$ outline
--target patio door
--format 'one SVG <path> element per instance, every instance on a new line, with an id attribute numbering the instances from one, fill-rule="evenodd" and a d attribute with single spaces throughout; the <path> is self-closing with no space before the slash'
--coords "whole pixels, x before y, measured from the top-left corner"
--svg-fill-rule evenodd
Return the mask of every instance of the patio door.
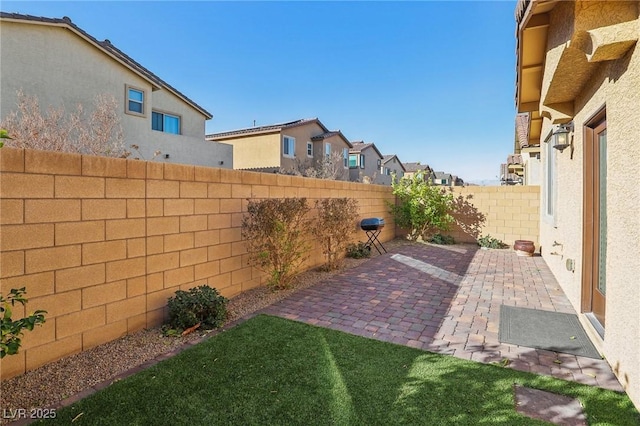
<path id="1" fill-rule="evenodd" d="M 589 316 L 592 321 L 597 321 L 604 332 L 605 322 L 606 292 L 607 288 L 606 275 L 607 236 L 607 138 L 606 115 L 604 109 L 594 117 L 585 129 L 584 147 L 585 151 L 584 176 L 584 194 L 583 265 L 582 298 L 582 310 Z"/>

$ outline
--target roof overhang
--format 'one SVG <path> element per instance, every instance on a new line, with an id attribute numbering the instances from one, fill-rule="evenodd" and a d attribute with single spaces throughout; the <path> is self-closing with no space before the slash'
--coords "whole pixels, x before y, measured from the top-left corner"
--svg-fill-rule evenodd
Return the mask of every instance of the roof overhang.
<path id="1" fill-rule="evenodd" d="M 638 2 L 600 2 L 601 20 L 594 26 L 593 18 L 585 9 L 575 6 L 576 2 L 566 2 L 555 0 L 520 0 L 516 8 L 517 28 L 517 49 L 516 108 L 518 113 L 530 112 L 529 145 L 539 145 L 543 117 L 548 118 L 554 124 L 565 123 L 572 120 L 575 114 L 574 101 L 598 68 L 600 62 L 616 60 L 622 58 L 637 42 L 638 37 L 637 14 Z M 573 30 L 568 40 L 548 51 L 554 55 L 547 56 L 548 50 L 547 42 L 552 10 L 559 4 L 565 5 L 570 4 L 574 5 L 571 17 Z M 549 80 L 545 83 L 546 91 L 542 88 L 545 68 Z"/>

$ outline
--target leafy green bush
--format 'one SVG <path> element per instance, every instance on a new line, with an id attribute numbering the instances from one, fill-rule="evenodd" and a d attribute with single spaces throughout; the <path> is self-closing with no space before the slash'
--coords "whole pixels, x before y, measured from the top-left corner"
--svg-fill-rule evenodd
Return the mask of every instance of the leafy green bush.
<path id="1" fill-rule="evenodd" d="M 506 248 L 509 246 L 500 240 L 495 238 L 494 238 L 489 235 L 488 235 L 481 237 L 478 239 L 478 243 L 481 247 L 490 248 L 501 249 Z"/>
<path id="2" fill-rule="evenodd" d="M 454 207 L 454 198 L 450 188 L 435 186 L 425 180 L 422 171 L 409 178 L 404 178 L 392 181 L 393 193 L 397 197 L 398 204 L 387 203 L 395 219 L 395 224 L 409 231 L 407 236 L 408 240 L 416 240 L 420 237 L 427 242 L 437 231 L 446 231 L 450 229 L 450 225 L 455 221 L 451 213 Z"/>
<path id="3" fill-rule="evenodd" d="M 369 258 L 371 254 L 371 247 L 366 244 L 367 243 L 361 242 L 356 243 L 358 244 L 350 243 L 347 247 L 346 257 L 357 259 L 364 258 Z"/>
<path id="4" fill-rule="evenodd" d="M 304 234 L 308 229 L 309 222 L 306 218 L 309 209 L 306 198 L 287 198 L 285 199 L 267 199 L 259 201 L 249 200 L 248 207 L 248 214 L 242 219 L 242 235 L 246 243 L 250 264 L 269 274 L 268 286 L 275 289 L 285 288 L 289 286 L 299 267 L 306 258 L 305 254 L 308 250 L 308 245 L 304 238 Z"/>
<path id="5" fill-rule="evenodd" d="M 24 333 L 23 330 L 27 330 L 32 331 L 36 325 L 41 325 L 46 321 L 44 316 L 47 312 L 43 310 L 37 310 L 32 314 L 24 318 L 16 320 L 12 320 L 12 307 L 19 303 L 25 306 L 28 300 L 23 297 L 26 293 L 25 287 L 18 289 L 11 289 L 6 299 L 1 293 L 0 296 L 1 333 L 0 346 L 0 358 L 4 358 L 7 355 L 13 355 L 17 353 L 21 345 L 21 337 Z"/>
<path id="6" fill-rule="evenodd" d="M 320 201 L 316 201 L 316 207 L 318 210 L 318 217 L 312 228 L 312 232 L 317 238 L 321 245 L 323 254 L 327 257 L 326 269 L 331 270 L 338 269 L 341 265 L 342 259 L 351 236 L 356 232 L 355 218 L 358 216 L 358 204 L 355 199 L 345 198 L 335 198 L 333 199 L 324 199 Z"/>
<path id="7" fill-rule="evenodd" d="M 219 294 L 217 290 L 207 285 L 202 285 L 197 287 L 189 289 L 189 291 L 178 290 L 173 297 L 169 298 L 168 302 L 169 316 L 169 326 L 175 329 L 184 330 L 199 324 L 201 328 L 208 329 L 218 328 L 223 325 L 227 315 L 227 311 L 226 307 L 228 300 Z"/>
<path id="8" fill-rule="evenodd" d="M 443 245 L 448 245 L 455 244 L 455 241 L 453 237 L 448 235 L 444 235 L 439 233 L 434 235 L 429 239 L 429 242 L 436 244 Z"/>

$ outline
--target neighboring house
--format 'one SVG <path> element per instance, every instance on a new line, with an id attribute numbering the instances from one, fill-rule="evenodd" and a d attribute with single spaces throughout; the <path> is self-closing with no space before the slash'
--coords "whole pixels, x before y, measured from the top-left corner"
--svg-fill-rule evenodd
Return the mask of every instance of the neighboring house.
<path id="1" fill-rule="evenodd" d="M 416 173 L 420 172 L 423 174 L 423 178 L 428 181 L 431 181 L 433 176 L 433 172 L 432 168 L 428 165 L 423 165 L 418 162 L 411 163 L 402 163 L 405 170 L 404 177 L 411 179 Z"/>
<path id="2" fill-rule="evenodd" d="M 296 173 L 308 168 L 320 167 L 322 163 L 328 160 L 334 161 L 338 173 L 337 180 L 348 180 L 348 161 L 349 149 L 352 145 L 340 131 L 330 131 L 316 118 L 311 118 L 264 126 L 253 127 L 205 135 L 207 140 L 220 142 L 232 145 L 234 149 L 234 168 L 273 173 Z"/>
<path id="3" fill-rule="evenodd" d="M 380 169 L 380 173 L 379 182 L 385 185 L 391 185 L 393 177 L 399 180 L 404 176 L 405 169 L 402 163 L 396 155 L 383 155 L 382 164 Z"/>
<path id="4" fill-rule="evenodd" d="M 540 136 L 541 120 L 532 121 L 530 116 L 535 115 L 528 112 L 516 114 L 516 136 L 514 146 L 514 154 L 521 154 L 522 168 L 522 174 L 520 176 L 524 185 L 540 185 L 541 179 L 540 140 Z"/>
<path id="5" fill-rule="evenodd" d="M 452 175 L 448 173 L 437 171 L 433 173 L 432 183 L 435 185 L 448 186 L 453 186 L 455 182 Z"/>
<path id="6" fill-rule="evenodd" d="M 387 179 L 380 179 L 382 162 L 383 156 L 373 143 L 365 143 L 362 141 L 352 142 L 353 147 L 349 151 L 349 181 L 382 184 Z"/>
<path id="7" fill-rule="evenodd" d="M 610 365 L 635 405 L 640 408 L 640 258 L 640 191 L 636 180 L 630 179 L 640 161 L 640 87 L 640 1 L 564 1 L 520 0 L 516 8 L 517 34 L 517 68 L 516 105 L 518 113 L 529 112 L 532 119 L 540 122 L 542 172 L 540 238 L 542 255 L 575 309 L 582 324 L 596 346 Z M 529 132 L 530 144 L 535 145 L 536 134 Z"/>
<path id="8" fill-rule="evenodd" d="M 501 185 L 521 185 L 523 182 L 521 177 L 514 173 L 509 172 L 509 168 L 507 163 L 502 163 L 500 167 L 500 179 Z"/>
<path id="9" fill-rule="evenodd" d="M 0 72 L 2 76 L 0 84 L 1 99 L 0 103 L 1 119 L 17 108 L 17 92 L 21 89 L 26 96 L 36 96 L 42 110 L 63 106 L 67 112 L 75 111 L 80 103 L 86 111 L 92 109 L 97 95 L 110 94 L 115 97 L 127 150 L 132 145 L 139 145 L 139 153 L 134 151 L 133 156 L 141 154 L 143 158 L 151 159 L 156 151 L 162 151 L 158 159 L 162 161 L 220 167 L 232 167 L 233 154 L 231 146 L 210 144 L 204 140 L 205 121 L 213 117 L 210 113 L 117 48 L 109 40 L 99 41 L 76 25 L 67 17 L 61 19 L 0 12 Z"/>

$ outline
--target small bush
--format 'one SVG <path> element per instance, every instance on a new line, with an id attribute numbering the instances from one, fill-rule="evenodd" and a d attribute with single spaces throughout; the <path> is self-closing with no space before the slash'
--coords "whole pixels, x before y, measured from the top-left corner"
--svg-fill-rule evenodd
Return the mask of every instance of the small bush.
<path id="1" fill-rule="evenodd" d="M 508 247 L 509 246 L 500 240 L 495 238 L 494 238 L 489 235 L 485 235 L 487 236 L 480 237 L 478 240 L 478 244 L 482 247 L 488 248 L 503 249 Z"/>
<path id="2" fill-rule="evenodd" d="M 213 329 L 222 326 L 227 315 L 227 311 L 226 307 L 228 300 L 219 294 L 217 290 L 207 285 L 201 285 L 201 286 L 189 289 L 189 291 L 177 290 L 175 296 L 168 299 L 169 319 L 169 326 L 175 329 L 184 330 L 199 324 L 201 328 L 208 329 Z"/>
<path id="3" fill-rule="evenodd" d="M 324 199 L 320 201 L 316 201 L 316 207 L 318 210 L 318 217 L 312 228 L 313 233 L 317 238 L 327 259 L 326 269 L 331 270 L 338 269 L 341 265 L 342 259 L 349 241 L 351 237 L 356 231 L 355 219 L 358 214 L 358 204 L 355 199 L 345 198 L 336 198 L 332 199 Z"/>
<path id="4" fill-rule="evenodd" d="M 440 234 L 439 233 L 434 235 L 428 240 L 428 241 L 434 244 L 444 245 L 448 245 L 455 244 L 455 240 L 452 236 Z"/>
<path id="5" fill-rule="evenodd" d="M 363 242 L 359 242 L 356 244 L 352 243 L 347 246 L 346 256 L 350 258 L 358 259 L 365 258 L 369 258 L 371 254 L 371 247 Z"/>
<path id="6" fill-rule="evenodd" d="M 284 199 L 267 199 L 259 201 L 249 200 L 248 207 L 248 214 L 242 219 L 242 236 L 246 243 L 250 264 L 269 274 L 268 286 L 275 289 L 287 288 L 293 279 L 300 265 L 306 258 L 308 245 L 304 238 L 308 228 L 308 221 L 306 217 L 309 210 L 306 198 L 288 198 Z"/>

